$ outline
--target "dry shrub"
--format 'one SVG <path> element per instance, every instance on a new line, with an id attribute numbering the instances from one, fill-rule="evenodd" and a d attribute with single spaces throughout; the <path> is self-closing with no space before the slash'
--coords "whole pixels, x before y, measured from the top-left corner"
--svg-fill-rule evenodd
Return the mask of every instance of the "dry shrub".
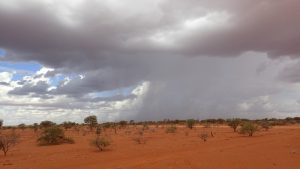
<path id="1" fill-rule="evenodd" d="M 199 136 L 205 143 L 207 141 L 208 137 L 208 133 L 207 132 L 203 132 L 199 134 Z"/>
<path id="2" fill-rule="evenodd" d="M 108 137 L 104 136 L 97 136 L 93 141 L 92 139 L 91 145 L 97 147 L 99 151 L 102 151 L 106 148 L 111 145 L 111 141 Z"/>
<path id="3" fill-rule="evenodd" d="M 145 139 L 143 130 L 141 130 L 137 132 L 135 138 L 134 136 L 132 140 L 138 144 L 145 144 L 146 143 L 146 139 Z"/>
<path id="4" fill-rule="evenodd" d="M 0 135 L 0 150 L 3 151 L 4 155 L 5 156 L 6 156 L 8 151 L 14 146 L 18 143 L 19 139 L 19 135 L 18 135 L 13 132 L 13 133 L 5 135 L 5 134 Z"/>

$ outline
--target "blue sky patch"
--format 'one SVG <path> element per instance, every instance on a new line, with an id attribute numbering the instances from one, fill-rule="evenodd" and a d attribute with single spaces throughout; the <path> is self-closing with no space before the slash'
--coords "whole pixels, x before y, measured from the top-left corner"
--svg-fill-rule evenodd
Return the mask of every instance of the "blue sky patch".
<path id="1" fill-rule="evenodd" d="M 0 57 L 2 57 L 6 55 L 6 51 L 5 50 L 0 48 Z"/>
<path id="2" fill-rule="evenodd" d="M 11 62 L 0 62 L 0 72 L 5 72 L 3 71 L 10 72 L 14 72 L 14 76 L 13 76 L 12 80 L 19 80 L 23 78 L 25 76 L 31 75 L 35 73 L 42 68 L 42 65 L 36 62 L 15 62 L 17 63 Z"/>

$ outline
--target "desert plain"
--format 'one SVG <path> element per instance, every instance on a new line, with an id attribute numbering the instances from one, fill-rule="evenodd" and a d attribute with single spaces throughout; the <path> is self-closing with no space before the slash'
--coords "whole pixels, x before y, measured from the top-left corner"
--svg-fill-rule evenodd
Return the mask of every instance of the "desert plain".
<path id="1" fill-rule="evenodd" d="M 116 135 L 112 129 L 106 129 L 105 134 L 111 138 L 111 145 L 102 152 L 90 145 L 91 140 L 95 137 L 95 133 L 82 133 L 71 129 L 66 131 L 65 135 L 74 138 L 76 144 L 66 144 L 46 146 L 39 146 L 36 141 L 39 136 L 30 129 L 21 130 L 17 128 L 16 132 L 20 135 L 20 141 L 8 153 L 6 157 L 0 154 L 0 168 L 3 169 L 300 169 L 300 125 L 299 125 L 276 126 L 267 131 L 262 130 L 256 133 L 251 137 L 233 132 L 233 130 L 227 126 L 218 125 L 211 127 L 197 126 L 192 129 L 187 128 L 184 126 L 177 126 L 177 131 L 174 133 L 165 133 L 165 126 L 149 126 L 149 129 L 144 131 L 143 138 L 145 143 L 140 144 L 133 140 L 142 126 L 129 126 L 123 129 L 119 129 Z M 202 132 L 213 133 L 213 137 L 209 134 L 207 141 L 203 141 L 198 135 Z M 2 132 L 9 132 L 8 129 Z"/>

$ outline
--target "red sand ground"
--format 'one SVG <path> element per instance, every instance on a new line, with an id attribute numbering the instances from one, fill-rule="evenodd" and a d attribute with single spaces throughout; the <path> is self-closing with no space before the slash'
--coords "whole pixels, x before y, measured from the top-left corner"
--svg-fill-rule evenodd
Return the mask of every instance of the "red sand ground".
<path id="1" fill-rule="evenodd" d="M 230 128 L 223 126 L 219 127 L 207 128 L 200 127 L 190 130 L 184 127 L 178 127 L 176 134 L 166 134 L 165 129 L 161 128 L 157 129 L 153 126 L 145 134 L 146 144 L 138 144 L 133 141 L 134 133 L 137 130 L 133 128 L 120 130 L 116 136 L 113 132 L 109 132 L 113 141 L 111 147 L 107 150 L 103 152 L 99 152 L 89 144 L 91 139 L 95 135 L 91 134 L 84 136 L 73 131 L 66 132 L 66 136 L 72 136 L 76 142 L 75 144 L 67 144 L 52 146 L 37 146 L 36 141 L 37 136 L 34 135 L 32 130 L 28 129 L 22 132 L 18 131 L 21 135 L 21 142 L 10 151 L 6 158 L 0 153 L 0 169 L 300 169 L 300 125 L 290 126 L 275 127 L 268 131 L 261 131 L 257 133 L 252 137 L 243 136 L 233 132 Z M 207 142 L 203 142 L 198 136 L 200 132 L 205 131 L 210 132 L 212 129 L 216 137 L 209 137 Z M 131 131 L 131 134 L 125 131 Z M 188 131 L 188 136 L 185 135 Z"/>

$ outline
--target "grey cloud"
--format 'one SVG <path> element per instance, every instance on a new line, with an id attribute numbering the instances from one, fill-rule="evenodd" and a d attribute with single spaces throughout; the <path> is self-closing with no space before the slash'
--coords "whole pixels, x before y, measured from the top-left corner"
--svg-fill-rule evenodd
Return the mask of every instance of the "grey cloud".
<path id="1" fill-rule="evenodd" d="M 292 64 L 291 64 L 287 66 L 279 73 L 278 77 L 279 79 L 287 82 L 298 83 L 300 82 L 300 61 L 297 62 Z"/>
<path id="2" fill-rule="evenodd" d="M 10 83 L 4 82 L 0 82 L 0 85 L 6 86 L 10 86 Z"/>
<path id="3" fill-rule="evenodd" d="M 34 85 L 35 84 L 30 84 L 28 83 L 21 87 L 17 87 L 10 91 L 9 90 L 9 94 L 18 95 L 27 95 L 31 93 L 36 94 L 38 94 L 36 93 L 43 95 L 41 94 L 46 94 L 48 93 L 47 89 L 50 87 L 47 83 L 43 81 L 38 81 L 40 82 L 36 82 L 38 83 Z"/>
<path id="4" fill-rule="evenodd" d="M 49 72 L 44 76 L 51 77 L 58 73 L 67 75 L 72 73 L 85 75 L 85 79 L 75 78 L 66 85 L 59 85 L 57 89 L 47 92 L 47 84 L 41 84 L 34 86 L 25 85 L 9 93 L 22 95 L 32 93 L 39 95 L 66 95 L 80 98 L 85 94 L 138 85 L 141 81 L 148 81 L 152 84 L 141 108 L 136 118 L 158 118 L 170 115 L 177 117 L 183 117 L 196 116 L 195 112 L 204 112 L 203 117 L 209 117 L 211 112 L 216 116 L 229 116 L 234 114 L 236 104 L 242 100 L 270 93 L 278 92 L 278 87 L 271 87 L 275 83 L 272 75 L 259 70 L 268 69 L 260 66 L 267 59 L 261 53 L 267 53 L 270 59 L 276 59 L 282 56 L 288 56 L 294 59 L 299 57 L 300 31 L 300 1 L 290 0 L 281 1 L 267 0 L 248 0 L 200 1 L 196 0 L 180 1 L 171 0 L 163 1 L 137 1 L 141 5 L 127 3 L 124 9 L 116 9 L 106 4 L 102 1 L 85 1 L 72 11 L 70 17 L 74 23 L 69 24 L 57 10 L 55 4 L 51 6 L 33 1 L 15 0 L 21 7 L 12 9 L 0 7 L 0 47 L 7 50 L 7 55 L 0 60 L 23 61 L 36 61 L 46 66 L 55 68 L 55 72 Z M 298 73 L 294 70 L 287 70 L 283 77 L 292 77 L 296 78 Z M 187 21 L 196 22 L 195 28 L 187 29 L 184 25 Z M 207 25 L 196 27 L 203 21 L 213 22 Z M 217 14 L 217 18 L 204 19 L 211 15 Z M 247 54 L 240 61 L 236 56 Z M 228 20 L 222 21 L 224 16 L 228 14 Z M 257 68 L 260 73 L 254 73 Z"/>

